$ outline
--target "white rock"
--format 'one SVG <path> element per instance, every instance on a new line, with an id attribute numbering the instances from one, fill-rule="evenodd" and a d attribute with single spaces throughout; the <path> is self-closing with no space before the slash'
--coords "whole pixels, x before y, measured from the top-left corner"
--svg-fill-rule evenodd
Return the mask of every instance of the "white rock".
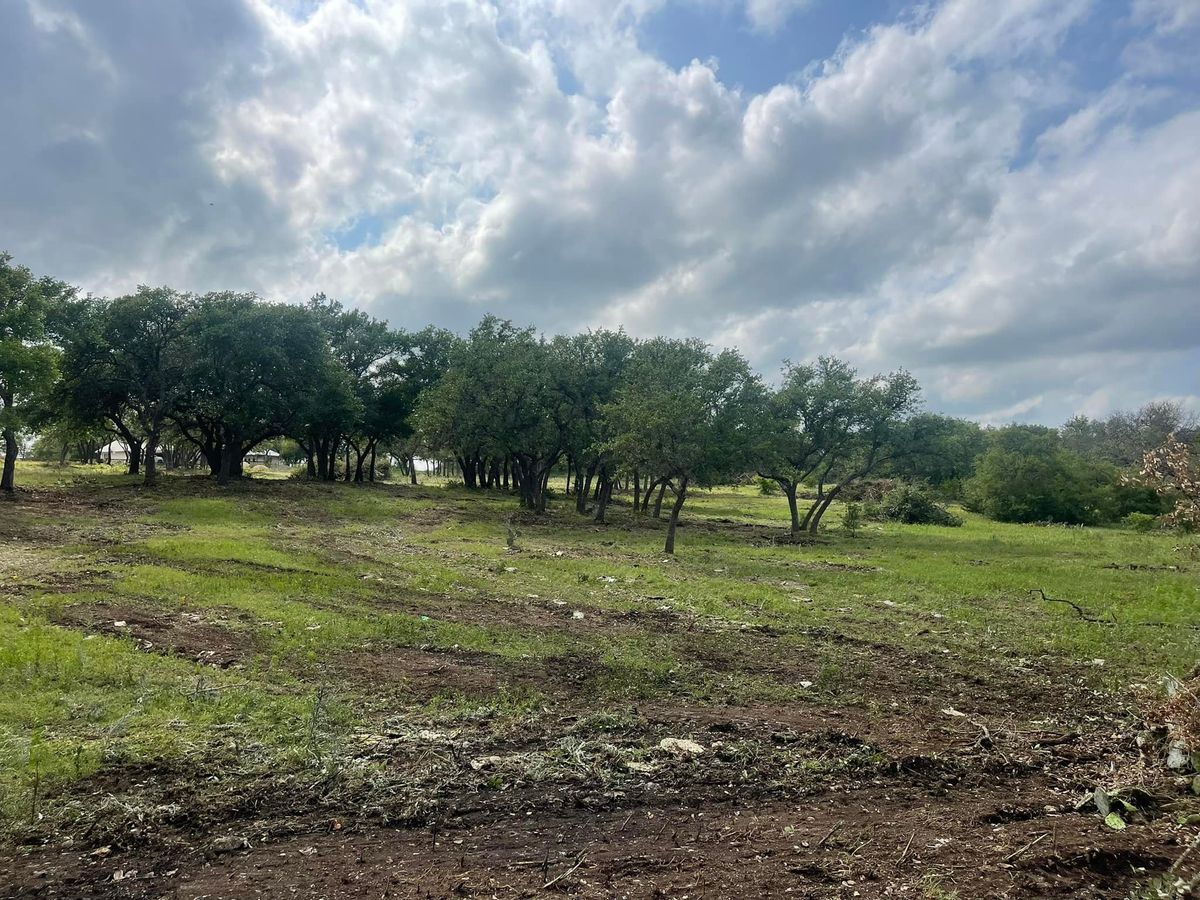
<path id="1" fill-rule="evenodd" d="M 694 741 L 688 739 L 672 738 L 663 738 L 659 744 L 659 748 L 664 751 L 680 757 L 685 757 L 699 755 L 705 752 L 704 747 L 700 744 Z"/>

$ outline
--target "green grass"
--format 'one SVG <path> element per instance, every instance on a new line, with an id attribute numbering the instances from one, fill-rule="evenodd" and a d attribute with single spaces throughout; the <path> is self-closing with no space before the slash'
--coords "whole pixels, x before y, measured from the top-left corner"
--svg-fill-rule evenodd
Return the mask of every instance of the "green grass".
<path id="1" fill-rule="evenodd" d="M 221 490 L 205 479 L 171 476 L 153 491 L 109 468 L 22 465 L 17 475 L 25 488 L 0 523 L 6 553 L 0 563 L 0 812 L 18 822 L 63 785 L 105 767 L 212 753 L 230 743 L 263 766 L 314 765 L 314 696 L 330 696 L 324 741 L 394 714 L 456 721 L 475 714 L 525 716 L 558 702 L 526 687 L 482 697 L 446 691 L 391 697 L 382 685 L 342 677 L 339 662 L 352 653 L 470 651 L 494 659 L 499 671 L 537 671 L 554 659 L 586 659 L 596 669 L 586 686 L 594 711 L 655 698 L 704 703 L 864 703 L 860 663 L 812 636 L 817 629 L 947 658 L 970 670 L 1043 658 L 1074 666 L 1099 685 L 1126 691 L 1131 683 L 1190 669 L 1197 662 L 1199 632 L 1178 626 L 1198 621 L 1197 539 L 1114 529 L 1074 529 L 1003 525 L 967 513 L 961 529 L 869 524 L 853 539 L 833 529 L 812 545 L 775 544 L 788 522 L 787 501 L 744 488 L 699 492 L 687 503 L 674 559 L 662 556 L 663 524 L 617 503 L 601 527 L 557 501 L 545 519 L 514 518 L 515 499 L 451 486 L 331 485 L 255 480 Z M 168 618 L 184 614 L 227 622 L 252 644 L 242 668 L 223 671 L 170 654 L 144 651 L 132 640 L 52 624 L 75 606 L 146 610 Z M 768 670 L 737 670 L 736 662 L 757 640 L 745 627 L 772 628 L 782 659 L 802 662 L 813 671 L 811 690 Z M 1068 605 L 1042 602 L 1028 593 L 1036 587 L 1117 625 L 1083 622 Z M 505 546 L 510 519 L 516 522 L 516 550 Z M 732 670 L 713 668 L 718 658 L 733 660 Z"/>

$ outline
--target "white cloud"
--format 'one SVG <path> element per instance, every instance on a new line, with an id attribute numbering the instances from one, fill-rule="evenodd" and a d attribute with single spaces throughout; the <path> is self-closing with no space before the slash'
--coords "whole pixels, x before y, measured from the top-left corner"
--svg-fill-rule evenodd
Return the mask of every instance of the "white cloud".
<path id="1" fill-rule="evenodd" d="M 268 0 L 161 1 L 150 14 L 134 1 L 27 0 L 0 11 L 0 76 L 23 87 L 0 100 L 13 139 L 0 144 L 0 203 L 17 214 L 0 220 L 0 244 L 30 264 L 108 292 L 163 280 L 188 288 L 239 287 L 297 300 L 321 289 L 404 323 L 465 326 L 487 309 L 553 330 L 602 323 L 737 343 L 768 372 L 782 359 L 840 352 L 873 369 L 907 365 L 922 377 L 933 404 L 965 413 L 1063 418 L 1072 410 L 1166 394 L 1195 394 L 1200 338 L 1200 162 L 1200 96 L 1168 77 L 1196 61 L 1192 0 L 1138 0 L 1110 24 L 1125 69 L 1106 87 L 1084 91 L 1062 50 L 1074 26 L 1101 13 L 1088 0 L 948 0 L 872 27 L 796 78 L 755 95 L 729 87 L 710 63 L 672 68 L 643 49 L 639 28 L 648 15 L 672 12 L 665 0 L 565 0 L 281 3 Z M 742 11 L 753 29 L 772 31 L 807 4 L 790 0 L 746 0 Z M 335 242 L 366 223 L 373 239 L 340 251 Z M 715 9 L 734 0 L 696 0 Z"/>

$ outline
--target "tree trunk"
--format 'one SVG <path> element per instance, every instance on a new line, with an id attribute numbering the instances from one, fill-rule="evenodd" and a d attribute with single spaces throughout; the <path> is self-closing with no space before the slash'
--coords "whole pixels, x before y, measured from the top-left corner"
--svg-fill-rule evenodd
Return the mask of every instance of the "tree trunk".
<path id="1" fill-rule="evenodd" d="M 0 477 L 0 489 L 9 494 L 14 493 L 15 477 L 15 466 L 18 450 L 18 444 L 15 429 L 3 429 L 3 437 L 5 446 L 4 453 L 3 471 Z"/>
<path id="2" fill-rule="evenodd" d="M 613 484 L 606 474 L 602 473 L 599 495 L 594 520 L 596 523 L 605 524 L 605 518 L 606 510 L 610 500 L 613 488 Z"/>
<path id="3" fill-rule="evenodd" d="M 144 453 L 145 460 L 144 483 L 147 486 L 153 486 L 157 479 L 157 468 L 156 463 L 158 436 L 156 432 L 149 432 L 145 440 Z"/>
<path id="4" fill-rule="evenodd" d="M 240 453 L 240 442 L 236 440 L 229 440 L 224 444 L 221 460 L 220 468 L 218 476 L 218 483 L 226 486 L 234 475 L 235 461 L 234 457 Z"/>
<path id="5" fill-rule="evenodd" d="M 370 449 L 369 474 L 369 482 L 375 483 L 377 454 L 375 443 L 373 442 Z"/>
<path id="6" fill-rule="evenodd" d="M 641 488 L 640 483 L 640 477 L 639 472 L 635 469 L 633 473 L 632 479 L 634 498 L 633 508 L 635 512 L 639 509 Z"/>
<path id="7" fill-rule="evenodd" d="M 801 521 L 801 530 L 809 530 L 812 520 L 825 496 L 824 487 L 823 483 L 818 483 L 816 500 L 809 507 Z"/>
<path id="8" fill-rule="evenodd" d="M 660 484 L 656 499 L 655 499 L 653 511 L 653 517 L 657 519 L 661 518 L 661 510 L 668 481 L 665 478 Z"/>
<path id="9" fill-rule="evenodd" d="M 409 462 L 409 477 L 411 485 L 418 485 L 417 470 L 415 460 L 415 456 L 410 455 L 408 458 Z"/>
<path id="10" fill-rule="evenodd" d="M 317 477 L 317 470 L 316 461 L 312 450 L 308 450 L 306 453 L 307 476 L 311 481 Z"/>
<path id="11" fill-rule="evenodd" d="M 127 465 L 127 474 L 132 475 L 137 475 L 141 473 L 142 441 L 134 440 L 127 437 L 128 452 Z"/>
<path id="12" fill-rule="evenodd" d="M 786 480 L 778 480 L 786 495 L 789 505 L 791 524 L 791 533 L 798 533 L 801 529 L 801 524 L 798 512 L 798 504 L 797 499 L 798 489 L 798 485 L 794 482 Z"/>
<path id="13" fill-rule="evenodd" d="M 814 536 L 817 532 L 821 519 L 833 501 L 847 482 L 839 482 L 823 499 L 818 501 L 810 512 L 808 518 L 808 532 Z"/>
<path id="14" fill-rule="evenodd" d="M 676 494 L 676 498 L 670 513 L 666 540 L 664 552 L 673 555 L 675 548 L 675 537 L 679 516 L 686 497 L 688 479 L 684 477 L 680 481 Z"/>

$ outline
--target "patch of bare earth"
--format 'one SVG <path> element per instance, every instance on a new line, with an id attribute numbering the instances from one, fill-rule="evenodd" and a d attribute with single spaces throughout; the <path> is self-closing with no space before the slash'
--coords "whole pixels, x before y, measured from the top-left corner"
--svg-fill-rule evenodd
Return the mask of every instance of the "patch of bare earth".
<path id="1" fill-rule="evenodd" d="M 102 604 L 79 604 L 63 608 L 51 618 L 55 623 L 93 633 L 130 638 L 144 651 L 168 654 L 223 668 L 239 665 L 256 652 L 256 642 L 245 621 L 239 622 L 245 615 L 232 610 L 224 614 L 219 610 L 207 609 L 203 611 L 157 611 L 141 606 Z"/>
<path id="2" fill-rule="evenodd" d="M 406 649 L 361 654 L 357 677 L 382 683 L 392 677 L 426 693 L 444 688 L 485 695 L 507 685 L 558 686 L 545 713 L 518 724 L 410 722 L 402 714 L 376 734 L 354 736 L 346 753 L 380 764 L 382 773 L 364 785 L 304 785 L 294 780 L 165 770 L 129 782 L 95 781 L 75 789 L 143 810 L 175 810 L 159 822 L 152 811 L 95 831 L 0 852 L 0 897 L 543 897 L 920 897 L 932 885 L 961 898 L 1120 898 L 1170 866 L 1198 831 L 1172 815 L 1154 816 L 1116 832 L 1080 800 L 1140 758 L 1134 722 L 1066 670 L 967 676 L 934 657 L 887 658 L 868 668 L 873 702 L 832 706 L 818 702 L 737 706 L 670 702 L 611 704 L 618 717 L 601 725 L 570 697 L 568 673 L 587 669 L 581 660 L 538 661 L 523 671 L 486 654 Z M 1174 804 L 1187 804 L 1187 787 L 1164 774 L 1146 786 Z"/>

